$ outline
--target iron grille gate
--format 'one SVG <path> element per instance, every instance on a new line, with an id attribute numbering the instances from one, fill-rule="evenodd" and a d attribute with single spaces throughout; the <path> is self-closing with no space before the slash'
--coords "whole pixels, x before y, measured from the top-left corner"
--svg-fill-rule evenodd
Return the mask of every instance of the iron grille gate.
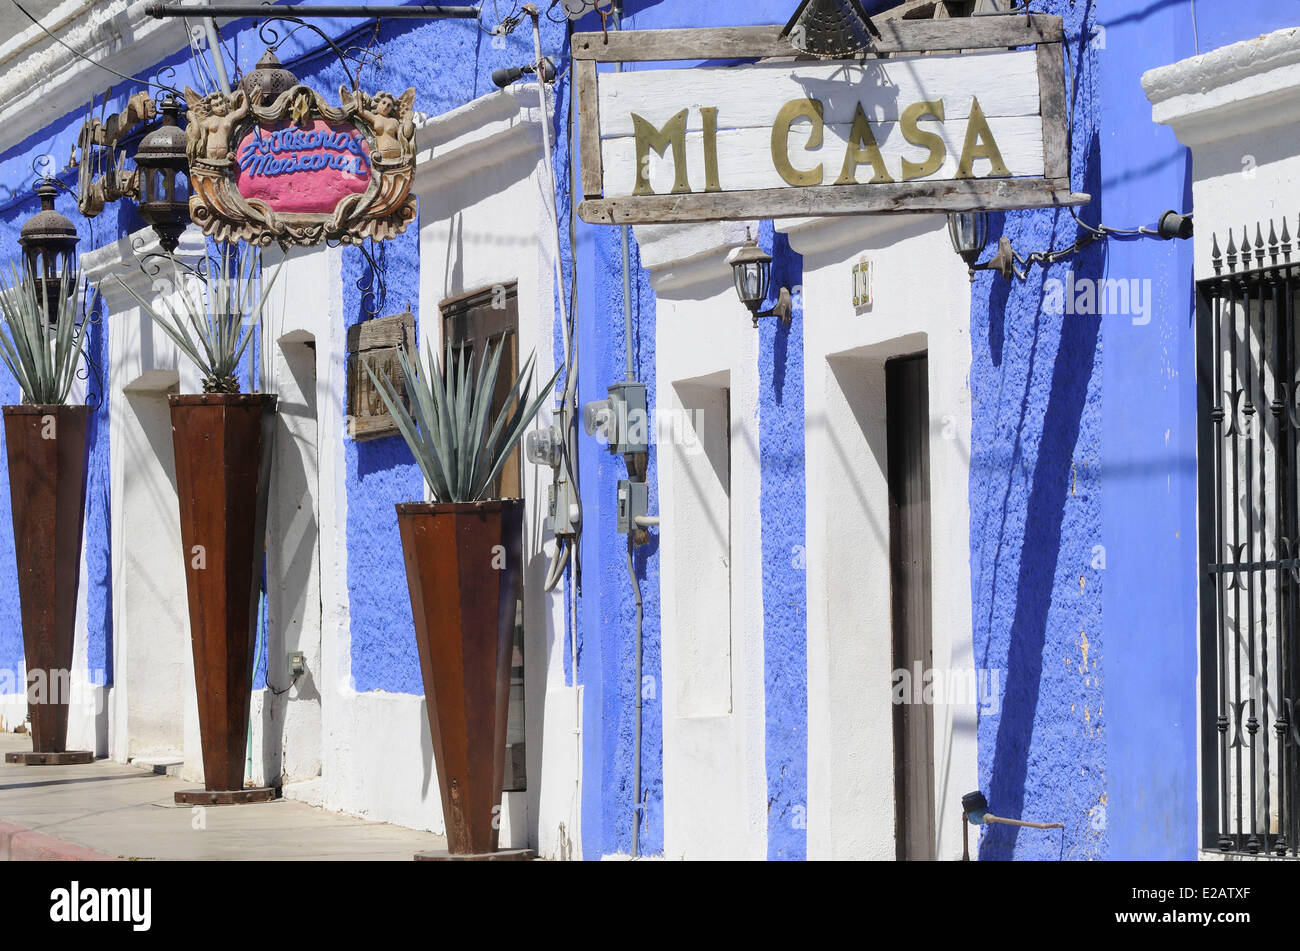
<path id="1" fill-rule="evenodd" d="M 1203 567 L 1200 603 L 1202 818 L 1204 847 L 1223 851 L 1296 856 L 1300 840 L 1300 658 L 1300 362 L 1300 327 L 1296 322 L 1300 292 L 1300 262 L 1292 264 L 1292 240 L 1285 219 L 1280 234 L 1271 220 L 1267 239 L 1257 223 L 1253 241 L 1245 228 L 1239 243 L 1230 231 L 1223 252 L 1217 233 L 1213 238 L 1212 264 L 1215 276 L 1197 284 L 1199 541 Z"/>

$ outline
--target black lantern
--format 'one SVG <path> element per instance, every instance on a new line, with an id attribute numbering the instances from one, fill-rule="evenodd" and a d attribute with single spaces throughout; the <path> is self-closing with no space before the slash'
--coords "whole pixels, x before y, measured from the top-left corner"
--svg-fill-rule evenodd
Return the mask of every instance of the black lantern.
<path id="1" fill-rule="evenodd" d="M 72 296 L 77 289 L 72 279 L 76 269 L 76 248 L 80 239 L 71 220 L 54 209 L 54 201 L 58 189 L 48 177 L 37 187 L 36 192 L 41 202 L 41 210 L 23 225 L 20 232 L 19 243 L 22 248 L 25 268 L 33 280 L 38 298 L 45 301 L 50 321 L 54 322 L 60 309 L 60 295 Z"/>
<path id="2" fill-rule="evenodd" d="M 178 125 L 179 105 L 174 97 L 168 96 L 161 105 L 162 120 L 160 125 L 145 136 L 138 147 L 135 159 L 139 178 L 139 210 L 142 218 L 152 226 L 164 250 L 170 253 L 175 251 L 180 236 L 190 222 L 188 184 L 188 165 L 185 133 Z"/>
<path id="3" fill-rule="evenodd" d="M 273 51 L 268 49 L 258 61 L 254 70 L 245 75 L 240 84 L 241 89 L 247 94 L 254 105 L 270 106 L 283 93 L 298 84 L 298 78 L 283 66 Z M 260 90 L 257 99 L 253 100 L 254 92 Z"/>
<path id="4" fill-rule="evenodd" d="M 733 277 L 736 291 L 741 301 L 750 311 L 753 316 L 754 327 L 758 328 L 758 320 L 763 317 L 776 316 L 786 325 L 790 324 L 792 317 L 792 302 L 788 288 L 781 288 L 776 305 L 772 310 L 760 312 L 760 308 L 769 291 L 772 257 L 761 250 L 751 233 L 747 232 L 747 240 L 741 247 L 732 252 L 728 259 L 733 269 Z"/>
<path id="5" fill-rule="evenodd" d="M 967 264 L 971 281 L 974 281 L 976 271 L 989 269 L 997 271 L 1009 279 L 1014 272 L 1014 256 L 1010 240 L 1004 236 L 1000 238 L 997 253 L 992 259 L 984 264 L 977 263 L 988 239 L 988 214 L 984 211 L 948 213 L 948 227 L 950 239 L 955 251 Z"/>
<path id="6" fill-rule="evenodd" d="M 825 58 L 847 58 L 870 49 L 874 39 L 880 39 L 880 29 L 874 24 L 859 0 L 804 0 L 781 33 L 797 51 Z"/>

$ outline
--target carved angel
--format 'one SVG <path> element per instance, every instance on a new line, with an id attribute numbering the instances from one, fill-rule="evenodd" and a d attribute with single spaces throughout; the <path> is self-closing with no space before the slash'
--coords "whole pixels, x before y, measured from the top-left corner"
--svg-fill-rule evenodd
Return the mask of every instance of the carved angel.
<path id="1" fill-rule="evenodd" d="M 187 150 L 191 160 L 200 159 L 210 162 L 225 162 L 229 157 L 232 149 L 231 134 L 236 124 L 249 114 L 251 98 L 242 90 L 238 90 L 228 97 L 216 91 L 204 98 L 187 86 L 185 93 L 188 106 L 187 137 Z M 253 88 L 251 100 L 257 100 L 260 95 L 260 85 Z"/>
<path id="2" fill-rule="evenodd" d="M 414 154 L 414 110 L 415 90 L 413 86 L 397 98 L 386 92 L 380 92 L 372 98 L 359 90 L 351 95 L 357 113 L 373 128 L 375 135 L 375 151 L 388 162 L 397 162 Z M 348 92 L 340 89 L 342 101 L 347 102 Z"/>

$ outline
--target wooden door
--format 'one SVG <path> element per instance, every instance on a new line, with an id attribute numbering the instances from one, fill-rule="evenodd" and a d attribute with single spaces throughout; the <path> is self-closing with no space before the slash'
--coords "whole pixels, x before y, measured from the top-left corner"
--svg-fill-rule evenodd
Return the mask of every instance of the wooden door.
<path id="1" fill-rule="evenodd" d="M 915 678 L 932 670 L 928 358 L 922 354 L 892 360 L 886 363 L 887 437 L 891 554 L 892 643 L 894 671 L 907 671 L 913 689 L 906 691 L 905 702 L 896 704 L 893 713 L 897 859 L 903 860 L 933 860 L 935 853 L 933 706 L 916 700 L 922 686 Z"/>

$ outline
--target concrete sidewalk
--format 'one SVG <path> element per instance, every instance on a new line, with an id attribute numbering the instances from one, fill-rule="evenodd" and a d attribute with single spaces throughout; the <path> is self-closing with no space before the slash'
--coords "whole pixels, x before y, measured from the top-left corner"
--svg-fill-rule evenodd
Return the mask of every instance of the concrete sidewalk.
<path id="1" fill-rule="evenodd" d="M 101 759 L 90 765 L 47 767 L 0 765 L 0 859 L 305 860 L 411 860 L 416 851 L 446 849 L 444 838 L 391 825 L 337 815 L 299 802 L 280 800 L 271 803 L 203 808 L 173 805 L 173 792 L 194 787 L 194 783 Z M 3 732 L 0 736 L 0 753 L 30 750 L 30 737 Z"/>

